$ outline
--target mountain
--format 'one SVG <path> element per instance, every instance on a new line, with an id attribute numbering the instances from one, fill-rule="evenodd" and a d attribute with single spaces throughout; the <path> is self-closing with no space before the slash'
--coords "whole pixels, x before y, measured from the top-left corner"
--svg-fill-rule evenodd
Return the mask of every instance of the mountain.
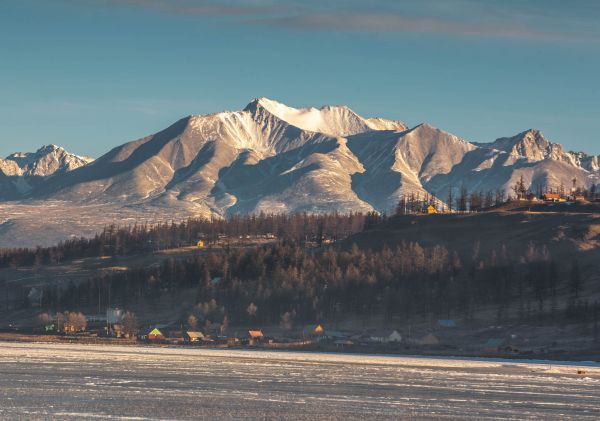
<path id="1" fill-rule="evenodd" d="M 68 152 L 64 149 L 55 145 L 48 145 L 42 147 L 35 152 L 31 153 L 13 153 L 4 159 L 0 159 L 0 199 L 7 199 L 19 197 L 31 191 L 34 187 L 39 185 L 49 178 L 59 174 L 63 174 L 88 164 L 92 159 L 88 157 L 81 157 Z"/>
<path id="2" fill-rule="evenodd" d="M 508 181 L 502 187 L 508 190 L 522 175 L 527 186 L 533 190 L 539 190 L 547 187 L 554 188 L 561 186 L 571 186 L 574 178 L 578 186 L 587 188 L 600 181 L 600 173 L 594 163 L 598 163 L 598 157 L 581 153 L 568 152 L 559 144 L 548 141 L 540 131 L 531 129 L 511 137 L 500 138 L 490 144 L 478 144 L 479 148 L 488 149 L 496 164 L 482 172 L 482 182 L 486 183 L 486 188 L 491 188 L 502 180 L 502 173 L 506 174 Z M 509 171 L 499 169 L 497 161 L 501 162 Z"/>
<path id="3" fill-rule="evenodd" d="M 273 100 L 258 97 L 240 111 L 227 111 L 206 115 L 189 115 L 158 133 L 118 146 L 94 161 L 73 155 L 55 146 L 45 147 L 32 154 L 14 154 L 0 161 L 2 199 L 20 200 L 4 204 L 5 210 L 20 205 L 27 207 L 28 221 L 35 220 L 37 209 L 51 203 L 58 207 L 69 206 L 64 212 L 57 210 L 56 220 L 61 222 L 61 215 L 72 214 L 98 225 L 108 223 L 107 215 L 128 215 L 129 221 L 170 219 L 176 216 L 218 216 L 260 212 L 391 211 L 403 194 L 431 194 L 444 201 L 450 190 L 464 185 L 470 191 L 504 190 L 508 192 L 521 175 L 530 188 L 570 186 L 574 177 L 580 186 L 588 187 L 600 180 L 599 157 L 567 151 L 560 145 L 549 141 L 538 130 L 530 130 L 489 143 L 470 142 L 425 123 L 409 128 L 401 121 L 362 117 L 346 106 L 326 106 L 319 108 L 293 108 Z M 3 225 L 0 217 L 0 236 L 17 230 L 19 217 L 9 216 Z M 80 235 L 76 224 L 67 224 L 69 235 Z M 102 219 L 93 217 L 99 205 L 103 209 Z M 47 237 L 56 239 L 54 230 Z"/>
<path id="4" fill-rule="evenodd" d="M 295 109 L 261 97 L 247 105 L 243 111 L 225 112 L 202 116 L 189 116 L 156 134 L 118 147 L 87 166 L 52 179 L 35 189 L 29 197 L 46 199 L 50 198 L 78 201 L 103 201 L 124 200 L 131 202 L 171 203 L 175 201 L 185 201 L 209 214 L 223 215 L 227 213 L 270 211 L 329 211 L 340 209 L 368 211 L 374 208 L 359 198 L 352 188 L 352 175 L 364 169 L 347 145 L 349 137 L 365 133 L 376 133 L 380 129 L 405 130 L 405 125 L 396 121 L 380 119 L 364 119 L 346 107 L 324 107 L 320 109 Z"/>

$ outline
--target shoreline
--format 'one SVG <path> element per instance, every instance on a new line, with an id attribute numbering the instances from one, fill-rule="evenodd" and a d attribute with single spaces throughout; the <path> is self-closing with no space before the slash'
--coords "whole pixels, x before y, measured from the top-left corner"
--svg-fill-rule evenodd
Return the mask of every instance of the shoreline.
<path id="1" fill-rule="evenodd" d="M 403 350 L 378 349 L 374 347 L 365 347 L 357 346 L 350 348 L 338 348 L 322 346 L 292 347 L 281 348 L 264 345 L 247 346 L 241 345 L 234 346 L 202 344 L 203 345 L 183 344 L 151 343 L 135 340 L 127 339 L 67 336 L 43 335 L 12 333 L 0 333 L 0 344 L 5 343 L 60 345 L 69 345 L 131 347 L 155 349 L 194 350 L 209 350 L 241 351 L 250 352 L 254 351 L 280 353 L 326 354 L 371 357 L 394 357 L 477 361 L 488 362 L 505 362 L 535 364 L 548 364 L 572 366 L 579 365 L 583 367 L 600 367 L 600 357 L 595 351 L 581 351 L 567 355 L 547 353 L 534 353 L 526 355 L 485 354 L 465 351 L 461 352 L 431 348 L 427 349 L 407 348 Z"/>

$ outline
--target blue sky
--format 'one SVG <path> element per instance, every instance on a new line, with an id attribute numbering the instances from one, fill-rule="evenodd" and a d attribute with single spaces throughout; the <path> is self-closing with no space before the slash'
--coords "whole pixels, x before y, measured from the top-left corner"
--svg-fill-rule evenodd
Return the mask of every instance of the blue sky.
<path id="1" fill-rule="evenodd" d="M 600 155 L 600 1 L 479 1 L 467 0 L 377 1 L 333 0 L 329 1 L 257 0 L 219 1 L 193 0 L 1 0 L 0 5 L 0 157 L 18 150 L 34 150 L 43 144 L 56 143 L 76 153 L 98 157 L 112 147 L 162 129 L 185 115 L 241 109 L 254 97 L 265 96 L 293 106 L 320 106 L 326 104 L 346 104 L 360 114 L 400 119 L 413 126 L 424 121 L 472 141 L 488 141 L 532 128 L 541 129 L 549 138 L 570 148 Z"/>

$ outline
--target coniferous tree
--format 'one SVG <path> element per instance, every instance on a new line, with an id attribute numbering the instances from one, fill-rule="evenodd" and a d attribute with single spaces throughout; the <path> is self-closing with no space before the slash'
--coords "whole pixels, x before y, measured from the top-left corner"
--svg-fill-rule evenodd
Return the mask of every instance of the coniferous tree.
<path id="1" fill-rule="evenodd" d="M 451 185 L 448 190 L 448 194 L 446 202 L 449 214 L 450 213 L 452 213 L 454 204 L 454 201 L 453 188 Z"/>

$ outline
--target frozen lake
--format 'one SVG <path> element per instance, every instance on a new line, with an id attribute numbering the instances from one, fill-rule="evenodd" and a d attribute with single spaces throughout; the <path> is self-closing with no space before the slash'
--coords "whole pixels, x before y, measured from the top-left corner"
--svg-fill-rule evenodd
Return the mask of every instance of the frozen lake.
<path id="1" fill-rule="evenodd" d="M 586 374 L 577 375 L 577 366 L 513 362 L 335 354 L 83 345 L 0 343 L 0 419 L 44 419 L 267 419 L 447 419 L 600 419 L 600 367 L 584 367 Z"/>

